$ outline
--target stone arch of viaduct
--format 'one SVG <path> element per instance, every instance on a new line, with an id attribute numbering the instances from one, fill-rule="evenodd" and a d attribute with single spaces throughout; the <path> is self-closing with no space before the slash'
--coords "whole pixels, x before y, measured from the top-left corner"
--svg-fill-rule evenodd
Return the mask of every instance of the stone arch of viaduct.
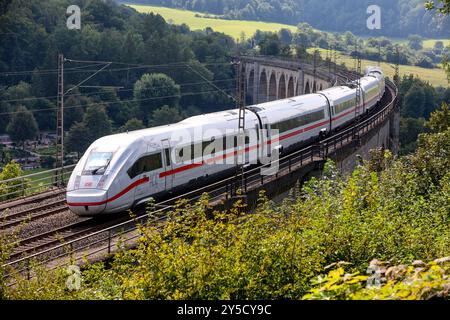
<path id="1" fill-rule="evenodd" d="M 243 60 L 245 67 L 246 99 L 247 105 L 267 102 L 319 91 L 331 87 L 334 80 L 332 76 L 314 73 L 311 66 L 307 71 L 304 64 L 299 64 L 287 63 L 283 60 L 277 61 L 273 59 L 266 61 L 260 58 L 247 58 Z"/>

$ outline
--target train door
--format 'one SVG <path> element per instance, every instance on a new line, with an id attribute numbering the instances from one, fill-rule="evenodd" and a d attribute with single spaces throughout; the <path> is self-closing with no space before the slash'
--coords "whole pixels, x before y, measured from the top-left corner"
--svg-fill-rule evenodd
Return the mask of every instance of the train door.
<path id="1" fill-rule="evenodd" d="M 246 148 L 248 148 L 248 155 L 246 161 L 250 164 L 254 164 L 258 162 L 259 154 L 258 152 L 259 148 L 261 131 L 260 128 L 260 123 L 258 119 L 254 119 L 254 127 L 247 132 L 249 135 L 247 139 L 246 140 Z"/>
<path id="2" fill-rule="evenodd" d="M 366 96 L 365 92 L 362 87 L 361 85 L 360 90 L 360 92 L 361 102 L 363 106 L 363 112 L 367 112 L 368 110 L 366 102 Z"/>
<path id="3" fill-rule="evenodd" d="M 270 157 L 271 155 L 271 137 L 272 139 L 271 132 L 271 127 L 267 117 L 266 116 L 262 116 L 261 118 L 262 122 L 262 126 L 263 126 L 259 136 L 260 136 L 260 143 L 261 157 Z"/>
<path id="4" fill-rule="evenodd" d="M 130 170 L 129 173 L 137 185 L 135 191 L 135 201 L 141 200 L 165 191 L 165 177 L 160 177 L 163 172 L 165 172 L 162 155 L 161 151 L 155 151 L 154 148 L 147 147 L 148 152 L 140 157 L 135 163 Z"/>
<path id="5" fill-rule="evenodd" d="M 173 162 L 171 156 L 171 148 L 170 141 L 167 139 L 163 140 L 162 141 L 162 146 L 164 157 L 164 164 L 166 172 L 172 172 L 173 170 Z M 173 173 L 165 176 L 165 190 L 171 190 L 173 187 L 174 177 Z"/>

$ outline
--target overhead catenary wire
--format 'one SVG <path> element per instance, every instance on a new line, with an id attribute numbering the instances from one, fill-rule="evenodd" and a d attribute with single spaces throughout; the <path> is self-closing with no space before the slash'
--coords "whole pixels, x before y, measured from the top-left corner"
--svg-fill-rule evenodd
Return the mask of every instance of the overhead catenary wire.
<path id="1" fill-rule="evenodd" d="M 231 95 L 227 93 L 217 86 L 214 83 L 210 82 L 210 80 L 205 77 L 199 72 L 195 70 L 195 69 L 188 65 L 186 65 L 189 69 L 205 80 L 214 87 L 226 95 L 234 101 L 237 101 L 237 99 Z"/>
<path id="2" fill-rule="evenodd" d="M 121 103 L 138 102 L 155 100 L 169 98 L 173 98 L 187 96 L 193 96 L 208 93 L 221 92 L 221 90 L 211 90 L 207 91 L 203 91 L 194 93 L 195 92 L 181 94 L 177 95 L 165 96 L 155 97 L 140 99 L 125 100 L 103 101 L 99 102 L 80 105 L 65 107 L 64 110 L 76 108 L 89 107 L 87 106 L 106 104 L 116 104 Z M 11 115 L 18 114 L 26 112 L 32 112 L 30 113 L 49 111 L 56 111 L 58 108 L 47 108 L 45 109 L 41 109 L 22 111 L 10 112 L 0 113 L 0 116 L 5 115 Z M 230 90 L 235 90 L 233 89 L 227 89 Z"/>
<path id="3" fill-rule="evenodd" d="M 167 67 L 186 67 L 199 76 L 205 81 L 200 84 L 206 83 L 214 87 L 216 90 L 202 92 L 201 94 L 211 92 L 220 92 L 224 94 L 230 99 L 235 100 L 235 97 L 234 97 L 223 89 L 214 84 L 215 81 L 209 80 L 194 68 L 188 62 L 179 62 L 167 64 L 155 65 L 150 65 L 132 64 L 119 62 L 95 61 L 88 61 L 69 59 L 64 60 L 67 62 L 89 64 L 89 66 L 104 66 L 99 70 L 92 70 L 94 73 L 67 91 L 67 93 L 83 84 L 101 72 L 122 71 L 129 71 L 134 68 L 150 68 L 166 66 Z M 29 98 L 4 100 L 1 102 L 14 102 L 38 100 L 39 99 L 44 99 L 44 97 L 30 97 Z M 132 66 L 131 67 L 112 70 L 106 68 L 113 64 Z M 112 101 L 102 101 L 97 103 L 113 104 L 118 103 L 122 103 L 126 101 L 139 101 L 135 99 L 136 100 Z M 72 72 L 90 72 L 91 70 L 77 70 L 88 66 L 82 66 L 71 68 Z M 51 111 L 56 109 L 54 108 L 48 108 L 44 109 L 27 110 L 31 112 Z M 11 112 L 0 113 L 0 115 L 12 115 L 28 111 L 15 111 Z M 203 66 L 208 65 L 232 65 L 229 63 L 211 63 L 207 64 L 202 64 Z M 144 100 L 161 99 L 165 97 L 151 97 L 153 98 L 141 99 Z M 135 90 L 133 89 L 124 89 L 122 90 L 116 90 L 121 92 Z M 193 94 L 187 93 L 176 96 L 188 96 Z M 50 97 L 45 97 L 53 99 L 59 96 L 52 96 Z M 39 71 L 33 70 L 31 73 L 31 75 Z M 85 106 L 85 107 L 91 104 L 85 104 L 77 107 Z M 88 96 L 98 94 L 96 93 L 90 93 Z M 184 87 L 191 84 L 183 84 Z M 158 88 L 162 88 L 165 86 L 155 87 Z M 100 91 L 97 93 L 101 93 L 105 91 Z M 67 108 L 73 108 L 73 106 Z M 234 78 L 229 80 L 234 80 Z"/>
<path id="4" fill-rule="evenodd" d="M 19 71 L 8 71 L 0 72 L 0 76 L 24 75 L 43 74 L 56 74 L 58 71 L 58 69 L 37 69 L 37 68 L 33 70 Z M 82 73 L 86 72 L 90 72 L 90 70 L 81 70 L 87 68 L 104 65 L 104 63 L 99 63 L 95 65 L 80 66 L 78 67 L 67 68 L 68 71 L 76 71 Z"/>
<path id="5" fill-rule="evenodd" d="M 107 63 L 100 69 L 85 79 L 80 82 L 76 85 L 67 90 L 64 94 L 68 94 L 71 91 L 85 83 L 91 79 L 100 72 L 104 70 L 108 67 L 109 67 L 111 63 Z"/>
<path id="6" fill-rule="evenodd" d="M 83 96 L 87 97 L 92 96 L 110 91 L 118 92 L 129 92 L 134 90 L 134 88 L 130 88 L 116 89 L 112 87 L 110 88 L 109 87 L 101 91 L 97 91 L 86 93 L 79 93 L 66 95 L 70 98 L 71 97 Z M 182 87 L 213 83 L 234 82 L 236 78 L 228 78 L 226 79 L 205 81 L 177 84 Z M 0 102 L 7 102 L 5 103 L 12 102 L 33 101 L 37 100 L 46 99 L 50 100 L 55 99 L 59 96 L 42 96 L 40 97 L 31 97 L 27 98 L 15 99 L 1 100 Z M 172 87 L 170 86 L 154 86 L 156 87 L 147 88 L 144 90 L 154 89 L 158 89 Z"/>
<path id="7" fill-rule="evenodd" d="M 179 62 L 168 64 L 158 64 L 154 65 L 138 64 L 130 64 L 118 62 L 111 62 L 112 65 L 118 64 L 119 65 L 130 65 L 131 67 L 102 70 L 102 72 L 114 72 L 134 70 L 150 68 L 158 68 L 185 67 L 188 62 Z M 35 70 L 19 71 L 10 71 L 0 72 L 0 76 L 20 76 L 37 74 L 42 75 L 50 75 L 57 74 L 58 69 L 49 69 L 45 70 L 33 69 Z M 86 68 L 96 66 L 94 65 L 86 65 L 88 66 L 69 68 L 65 68 L 65 74 L 72 74 L 79 73 L 94 72 L 98 70 L 79 70 Z M 230 65 L 230 63 L 223 62 L 221 63 L 202 63 L 201 66 L 211 66 Z M 106 63 L 102 62 L 97 64 L 97 67 Z M 77 62 L 79 60 L 72 60 Z"/>

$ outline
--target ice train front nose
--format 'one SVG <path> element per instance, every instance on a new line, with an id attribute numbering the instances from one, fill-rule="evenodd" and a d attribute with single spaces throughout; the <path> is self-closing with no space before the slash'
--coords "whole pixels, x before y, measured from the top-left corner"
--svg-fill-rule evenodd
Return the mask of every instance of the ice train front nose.
<path id="1" fill-rule="evenodd" d="M 107 203 L 107 191 L 98 189 L 80 189 L 78 190 L 68 191 L 66 195 L 66 199 L 68 206 L 70 210 L 78 215 L 95 215 L 103 213 L 105 211 Z"/>

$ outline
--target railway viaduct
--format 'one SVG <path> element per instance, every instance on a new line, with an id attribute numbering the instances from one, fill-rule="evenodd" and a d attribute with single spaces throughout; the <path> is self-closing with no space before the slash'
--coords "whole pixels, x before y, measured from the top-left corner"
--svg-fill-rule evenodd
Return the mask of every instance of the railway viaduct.
<path id="1" fill-rule="evenodd" d="M 246 100 L 247 104 L 255 104 L 316 92 L 330 87 L 334 85 L 336 80 L 335 76 L 319 69 L 316 69 L 311 65 L 291 60 L 283 60 L 267 57 L 243 57 L 240 59 L 244 65 L 245 69 Z"/>

